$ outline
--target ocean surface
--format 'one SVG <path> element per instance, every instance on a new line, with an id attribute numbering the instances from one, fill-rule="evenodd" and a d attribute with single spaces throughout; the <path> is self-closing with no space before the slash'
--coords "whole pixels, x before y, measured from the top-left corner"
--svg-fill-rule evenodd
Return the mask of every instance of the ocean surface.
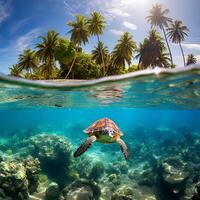
<path id="1" fill-rule="evenodd" d="M 105 81 L 88 85 L 69 85 L 63 84 L 47 85 L 40 83 L 35 85 L 31 82 L 24 83 L 19 80 L 10 80 L 10 77 L 1 76 L 0 83 L 0 199 L 45 199 L 88 200 L 92 199 L 109 200 L 167 200 L 174 199 L 193 200 L 200 199 L 200 195 L 198 190 L 200 179 L 200 68 L 194 67 L 187 71 L 175 73 L 152 73 L 145 75 L 126 77 L 120 80 Z M 104 144 L 94 142 L 88 150 L 78 158 L 74 158 L 73 154 L 88 136 L 83 131 L 95 121 L 106 117 L 112 119 L 124 134 L 121 138 L 127 145 L 129 152 L 129 159 L 125 160 L 118 143 Z M 32 170 L 33 178 L 26 170 L 36 166 L 32 164 L 27 168 L 26 160 L 30 156 L 34 159 L 39 159 L 37 170 Z M 23 163 L 25 173 L 24 177 L 16 175 L 23 168 L 16 165 Z"/>

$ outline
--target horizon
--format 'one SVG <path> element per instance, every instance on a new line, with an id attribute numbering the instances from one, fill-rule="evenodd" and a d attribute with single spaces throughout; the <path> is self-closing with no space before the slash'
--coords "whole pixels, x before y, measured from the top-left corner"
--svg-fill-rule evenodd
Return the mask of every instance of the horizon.
<path id="1" fill-rule="evenodd" d="M 30 3 L 24 0 L 15 1 L 13 0 L 0 0 L 0 72 L 9 73 L 9 67 L 17 63 L 18 56 L 26 48 L 33 48 L 36 43 L 40 41 L 39 36 L 46 34 L 49 29 L 53 29 L 61 35 L 69 39 L 71 37 L 68 33 L 71 27 L 67 26 L 67 21 L 73 21 L 77 13 L 88 17 L 92 11 L 99 11 L 104 15 L 106 22 L 106 28 L 103 35 L 100 36 L 105 45 L 108 46 L 110 51 L 111 51 L 124 31 L 129 31 L 138 45 L 147 35 L 150 27 L 145 18 L 149 13 L 148 12 L 154 3 L 162 4 L 163 8 L 170 10 L 169 17 L 183 21 L 183 24 L 187 26 L 190 31 L 183 44 L 185 55 L 192 53 L 198 58 L 198 62 L 200 62 L 200 34 L 197 26 L 200 24 L 200 15 L 198 11 L 200 4 L 199 0 L 186 1 L 188 0 L 171 0 L 167 1 L 161 0 L 143 0 L 139 1 L 133 0 L 112 0 L 104 3 L 100 0 L 88 1 L 90 0 L 84 0 L 81 2 L 77 0 L 71 1 L 73 0 L 45 0 L 41 2 L 38 0 Z M 172 50 L 174 61 L 177 66 L 183 66 L 183 63 L 180 48 L 176 45 L 170 42 L 170 46 Z M 96 46 L 97 42 L 95 37 L 91 37 L 86 45 L 82 46 L 85 52 L 90 53 L 92 49 Z M 133 64 L 137 64 L 137 60 L 133 60 Z M 157 29 L 161 34 L 162 38 L 163 36 L 161 31 Z"/>

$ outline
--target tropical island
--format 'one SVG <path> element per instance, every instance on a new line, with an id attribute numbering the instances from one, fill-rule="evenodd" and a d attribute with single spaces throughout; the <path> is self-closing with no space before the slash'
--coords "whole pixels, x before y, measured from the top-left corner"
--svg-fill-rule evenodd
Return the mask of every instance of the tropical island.
<path id="1" fill-rule="evenodd" d="M 126 73 L 149 68 L 161 67 L 162 68 L 175 68 L 176 66 L 170 49 L 169 42 L 170 41 L 180 46 L 180 50 L 183 60 L 183 66 L 186 66 L 197 63 L 196 57 L 192 54 L 187 55 L 187 59 L 185 59 L 183 48 L 181 44 L 188 35 L 189 29 L 179 20 L 174 20 L 168 16 L 170 10 L 162 8 L 162 5 L 156 4 L 150 9 L 149 14 L 146 18 L 146 21 L 151 24 L 151 29 L 147 34 L 147 36 L 138 46 L 129 32 L 125 32 L 118 41 L 111 52 L 101 39 L 101 35 L 103 34 L 106 24 L 104 16 L 99 12 L 93 11 L 89 17 L 77 15 L 75 20 L 67 23 L 72 29 L 69 31 L 70 39 L 60 36 L 60 34 L 53 30 L 49 30 L 45 36 L 41 36 L 41 40 L 40 43 L 36 44 L 34 49 L 25 49 L 23 53 L 19 55 L 18 62 L 10 68 L 10 75 L 23 78 L 36 80 L 51 79 L 92 79 L 107 76 Z M 90 54 L 84 52 L 82 47 L 88 43 L 91 37 L 96 37 L 96 45 Z M 133 59 L 137 59 L 138 63 L 137 65 L 132 64 Z M 158 30 L 162 31 L 162 36 L 158 31 Z"/>

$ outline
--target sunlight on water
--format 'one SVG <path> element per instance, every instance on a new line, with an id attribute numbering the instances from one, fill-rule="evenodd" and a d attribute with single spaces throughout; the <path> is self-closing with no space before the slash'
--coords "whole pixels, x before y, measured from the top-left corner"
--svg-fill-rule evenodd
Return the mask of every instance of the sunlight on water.
<path id="1" fill-rule="evenodd" d="M 1 90 L 0 102 L 2 108 L 7 106 L 15 108 L 38 106 L 37 107 L 43 106 L 58 107 L 89 107 L 95 107 L 98 105 L 104 106 L 133 108 L 138 107 L 154 107 L 165 108 L 188 109 L 200 108 L 200 100 L 199 89 L 200 81 L 199 77 L 200 69 L 199 67 L 189 67 L 187 68 L 169 70 L 156 68 L 155 70 L 149 70 L 118 76 L 108 77 L 97 80 L 88 81 L 68 82 L 33 81 L 29 81 L 22 79 L 13 78 L 1 75 L 0 80 L 1 80 L 0 84 Z M 51 89 L 52 90 L 43 89 L 45 88 Z"/>

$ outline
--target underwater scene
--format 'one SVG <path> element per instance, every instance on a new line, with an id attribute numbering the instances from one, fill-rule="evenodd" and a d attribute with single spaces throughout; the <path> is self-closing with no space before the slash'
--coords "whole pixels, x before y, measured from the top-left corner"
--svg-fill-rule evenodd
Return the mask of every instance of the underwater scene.
<path id="1" fill-rule="evenodd" d="M 0 200 L 121 200 L 200 200 L 200 96 L 199 89 L 200 83 L 198 66 L 186 73 L 153 75 L 134 77 L 119 81 L 104 82 L 82 87 L 81 86 L 73 87 L 65 85 L 60 89 L 54 82 L 54 88 L 46 88 L 42 83 L 36 86 L 31 83 L 22 83 L 20 79 L 10 80 L 10 77 L 1 77 L 0 88 Z"/>

